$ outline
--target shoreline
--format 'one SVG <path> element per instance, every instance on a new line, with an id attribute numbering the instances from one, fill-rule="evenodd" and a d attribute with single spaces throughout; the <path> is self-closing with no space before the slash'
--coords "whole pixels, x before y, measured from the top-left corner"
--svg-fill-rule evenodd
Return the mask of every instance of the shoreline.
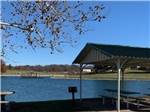
<path id="1" fill-rule="evenodd" d="M 24 77 L 20 74 L 4 74 L 2 75 L 1 73 L 0 77 L 5 76 L 9 76 L 12 77 L 10 76 L 15 77 Z M 48 75 L 44 74 L 46 75 L 37 75 L 37 77 L 50 77 L 52 75 Z M 31 77 L 35 77 L 33 76 L 31 76 Z M 29 77 L 30 77 L 30 76 L 29 76 Z"/>
<path id="2" fill-rule="evenodd" d="M 36 78 L 34 79 L 39 78 L 45 78 L 58 79 L 58 80 L 61 79 L 74 80 L 78 80 L 81 78 L 75 77 L 60 77 L 56 76 L 56 77 L 52 75 L 46 75 L 48 74 L 43 75 L 39 75 L 35 77 L 33 76 L 25 77 L 27 76 L 22 76 L 19 74 L 10 74 L 12 75 L 8 74 L 2 74 L 4 75 L 0 75 L 0 77 L 15 77 L 28 78 Z M 117 80 L 117 79 L 103 78 L 94 78 L 96 79 L 92 78 L 82 78 L 82 80 Z M 141 78 L 139 79 L 124 79 L 127 81 L 133 80 L 137 81 L 135 80 L 140 81 L 141 79 L 141 81 L 145 80 L 143 81 L 150 81 L 150 79 Z"/>

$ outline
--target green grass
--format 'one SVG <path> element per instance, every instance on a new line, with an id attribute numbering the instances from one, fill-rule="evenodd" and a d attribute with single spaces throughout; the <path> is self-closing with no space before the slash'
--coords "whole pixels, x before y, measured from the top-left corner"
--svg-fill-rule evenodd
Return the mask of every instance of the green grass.
<path id="1" fill-rule="evenodd" d="M 85 79 L 92 79 L 107 80 L 116 80 L 117 78 L 117 73 L 100 73 L 98 74 L 94 74 L 86 75 L 82 75 L 82 78 Z M 129 80 L 150 80 L 150 73 L 128 73 L 124 74 L 124 79 Z M 67 75 L 66 78 L 79 78 L 79 74 L 78 76 L 72 75 Z M 122 77 L 121 78 L 122 80 Z"/>

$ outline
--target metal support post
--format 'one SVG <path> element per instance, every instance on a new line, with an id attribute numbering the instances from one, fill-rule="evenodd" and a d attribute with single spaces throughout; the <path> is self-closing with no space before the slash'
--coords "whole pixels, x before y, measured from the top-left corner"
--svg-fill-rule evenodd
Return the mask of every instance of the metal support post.
<path id="1" fill-rule="evenodd" d="M 117 112 L 120 112 L 120 82 L 121 70 L 121 66 L 120 59 L 117 60 L 117 64 L 118 76 L 118 86 L 117 99 Z"/>

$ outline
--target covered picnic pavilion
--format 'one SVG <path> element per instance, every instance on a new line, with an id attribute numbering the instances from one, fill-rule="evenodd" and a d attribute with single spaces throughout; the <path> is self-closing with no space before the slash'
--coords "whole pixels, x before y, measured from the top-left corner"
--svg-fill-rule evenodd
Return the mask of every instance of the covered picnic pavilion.
<path id="1" fill-rule="evenodd" d="M 134 66 L 150 67 L 150 48 L 135 47 L 116 45 L 96 44 L 94 43 L 87 43 L 85 47 L 83 48 L 79 54 L 75 59 L 73 62 L 73 64 L 80 64 L 80 99 L 82 102 L 82 70 L 86 65 L 91 64 L 95 64 L 109 66 L 116 66 L 117 70 L 117 83 L 117 112 L 120 112 L 120 101 L 121 83 L 121 76 L 124 77 L 124 70 L 127 68 L 125 67 Z"/>

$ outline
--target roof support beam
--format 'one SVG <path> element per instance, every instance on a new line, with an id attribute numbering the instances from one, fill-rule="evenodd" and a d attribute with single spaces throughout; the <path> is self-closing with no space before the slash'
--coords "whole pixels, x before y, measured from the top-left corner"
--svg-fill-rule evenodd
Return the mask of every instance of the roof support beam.
<path id="1" fill-rule="evenodd" d="M 117 96 L 117 112 L 120 112 L 120 83 L 121 69 L 121 64 L 120 59 L 117 60 L 117 64 L 118 78 L 118 87 L 117 91 L 118 89 Z"/>
<path id="2" fill-rule="evenodd" d="M 83 64 L 80 64 L 80 101 L 82 101 L 82 74 Z"/>
<path id="3" fill-rule="evenodd" d="M 120 97 L 121 83 L 120 84 L 121 81 L 122 69 L 124 65 L 128 62 L 128 59 L 126 59 L 122 61 L 121 61 L 120 57 L 118 60 L 117 58 L 116 66 L 117 64 L 118 78 L 118 86 L 117 84 L 118 88 L 117 91 L 118 89 L 117 96 L 117 112 L 120 112 Z"/>
<path id="4" fill-rule="evenodd" d="M 82 92 L 83 94 L 82 89 L 82 84 L 83 86 L 82 82 L 83 84 L 82 79 L 82 73 L 83 69 L 88 65 L 86 64 L 80 64 L 80 101 L 82 101 Z"/>

